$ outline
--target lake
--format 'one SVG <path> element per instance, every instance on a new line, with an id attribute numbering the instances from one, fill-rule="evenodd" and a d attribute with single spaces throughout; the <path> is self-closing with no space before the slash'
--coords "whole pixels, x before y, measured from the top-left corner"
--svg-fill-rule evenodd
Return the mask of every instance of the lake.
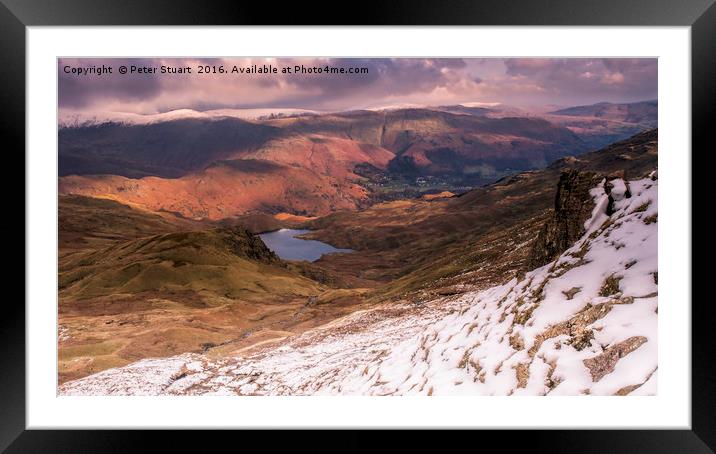
<path id="1" fill-rule="evenodd" d="M 268 248 L 275 252 L 281 258 L 287 260 L 304 260 L 312 262 L 318 260 L 323 254 L 337 253 L 344 252 L 342 253 L 354 252 L 350 249 L 339 249 L 320 241 L 296 238 L 296 236 L 310 232 L 310 230 L 286 229 L 279 230 L 259 235 Z"/>

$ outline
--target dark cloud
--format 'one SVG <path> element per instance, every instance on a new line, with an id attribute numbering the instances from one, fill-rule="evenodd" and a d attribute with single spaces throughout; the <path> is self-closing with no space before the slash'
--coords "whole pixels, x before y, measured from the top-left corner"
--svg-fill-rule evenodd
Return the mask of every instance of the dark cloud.
<path id="1" fill-rule="evenodd" d="M 402 59 L 333 59 L 309 63 L 318 66 L 328 66 L 348 68 L 368 68 L 368 74 L 359 74 L 348 76 L 338 76 L 326 74 L 291 76 L 285 78 L 285 83 L 305 89 L 305 94 L 293 99 L 308 102 L 317 107 L 330 106 L 334 100 L 358 95 L 378 100 L 387 96 L 398 96 L 429 92 L 439 87 L 449 86 L 454 80 L 452 70 L 465 68 L 465 62 L 461 59 L 422 59 L 404 58 Z M 302 64 L 299 60 L 293 64 Z"/>
<path id="2" fill-rule="evenodd" d="M 184 108 L 199 110 L 222 108 L 255 108 L 272 107 L 340 110 L 402 103 L 441 104 L 479 101 L 519 103 L 570 104 L 606 100 L 632 100 L 656 97 L 657 77 L 656 59 L 522 59 L 394 58 L 331 59 L 311 58 L 267 59 L 255 58 L 198 59 L 60 59 L 58 63 L 60 108 L 73 110 L 112 111 L 152 113 Z M 329 74 L 225 75 L 199 75 L 175 76 L 156 74 L 123 75 L 116 73 L 119 65 L 133 65 L 156 66 L 164 64 L 181 66 L 201 64 L 205 65 L 244 66 L 270 64 L 280 67 L 302 65 L 306 67 L 359 67 L 368 69 L 368 74 L 334 75 Z M 104 65 L 113 65 L 115 74 L 106 76 L 66 74 L 64 66 L 90 67 Z"/>
<path id="3" fill-rule="evenodd" d="M 511 59 L 505 60 L 506 74 L 518 80 L 528 80 L 537 86 L 541 87 L 546 95 L 554 98 L 568 100 L 582 98 L 586 100 L 633 100 L 657 97 L 657 59 L 632 59 L 622 58 L 600 59 L 575 59 Z"/>
<path id="4" fill-rule="evenodd" d="M 119 65 L 136 65 L 140 66 L 157 64 L 158 61 L 151 59 L 58 59 L 58 97 L 60 107 L 82 108 L 108 100 L 120 99 L 128 101 L 135 101 L 154 97 L 162 91 L 160 76 L 155 74 L 139 74 L 131 76 L 119 74 L 118 69 Z M 90 73 L 83 75 L 67 72 L 70 68 L 83 69 L 89 69 L 104 66 L 109 66 L 113 68 L 113 74 L 100 76 Z"/>

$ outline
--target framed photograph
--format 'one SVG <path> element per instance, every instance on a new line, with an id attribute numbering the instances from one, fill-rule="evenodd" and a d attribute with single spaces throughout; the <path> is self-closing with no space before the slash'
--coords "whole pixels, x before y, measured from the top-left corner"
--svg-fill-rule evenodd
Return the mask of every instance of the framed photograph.
<path id="1" fill-rule="evenodd" d="M 708 0 L 676 5 L 664 2 L 490 2 L 436 6 L 412 3 L 376 11 L 363 4 L 356 16 L 317 22 L 299 7 L 216 5 L 66 1 L 59 4 L 2 0 L 3 129 L 13 145 L 7 173 L 25 168 L 25 306 L 8 304 L 2 333 L 6 364 L 2 375 L 0 447 L 8 452 L 126 451 L 143 445 L 149 429 L 184 429 L 152 435 L 187 449 L 207 448 L 185 429 L 358 429 L 336 433 L 331 445 L 362 452 L 373 444 L 365 429 L 481 429 L 461 432 L 448 443 L 504 442 L 505 429 L 520 431 L 510 447 L 573 452 L 713 452 L 716 435 L 710 306 L 692 292 L 692 196 L 710 192 L 692 190 L 692 148 L 706 141 L 713 112 L 716 7 Z M 423 433 L 391 439 L 397 449 L 420 448 L 426 441 Z M 315 434 L 301 432 L 282 443 L 314 442 Z"/>

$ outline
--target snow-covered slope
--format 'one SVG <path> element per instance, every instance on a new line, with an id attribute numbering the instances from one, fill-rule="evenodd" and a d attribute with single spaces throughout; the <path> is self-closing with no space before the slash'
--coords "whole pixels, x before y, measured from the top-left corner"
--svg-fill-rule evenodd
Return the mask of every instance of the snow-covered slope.
<path id="1" fill-rule="evenodd" d="M 198 111 L 190 109 L 179 109 L 161 113 L 151 114 L 141 114 L 125 112 L 99 112 L 89 113 L 64 109 L 60 111 L 58 124 L 62 127 L 72 127 L 97 125 L 110 122 L 132 125 L 151 124 L 169 121 L 187 119 L 209 119 L 236 118 L 247 120 L 254 120 L 272 116 L 287 116 L 307 114 L 315 114 L 319 112 L 304 109 L 286 108 L 267 108 L 263 109 L 218 109 L 203 111 Z"/>
<path id="2" fill-rule="evenodd" d="M 424 303 L 406 303 L 360 312 L 247 356 L 218 360 L 201 355 L 187 354 L 169 358 L 144 360 L 122 368 L 112 369 L 61 386 L 61 395 L 109 394 L 255 394 L 482 395 L 566 395 L 657 394 L 657 177 L 629 182 L 613 180 L 611 216 L 607 216 L 608 197 L 602 184 L 590 192 L 597 202 L 583 237 L 553 262 L 497 287 Z"/>

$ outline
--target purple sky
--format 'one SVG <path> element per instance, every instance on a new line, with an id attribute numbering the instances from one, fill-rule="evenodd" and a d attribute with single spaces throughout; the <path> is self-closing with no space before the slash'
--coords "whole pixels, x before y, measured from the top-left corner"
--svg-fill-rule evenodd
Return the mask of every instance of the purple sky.
<path id="1" fill-rule="evenodd" d="M 657 98 L 657 59 L 396 59 L 295 59 L 233 58 L 229 59 L 60 59 L 58 63 L 59 85 L 59 106 L 62 110 L 87 113 L 96 112 L 124 112 L 150 114 L 180 109 L 205 110 L 227 108 L 294 108 L 324 110 L 345 110 L 409 104 L 442 105 L 474 102 L 501 103 L 518 106 L 558 105 L 565 106 L 588 104 L 604 101 L 629 102 Z M 194 67 L 201 64 L 245 67 L 254 64 L 272 64 L 280 68 L 303 64 L 307 66 L 367 67 L 370 73 L 361 75 L 229 74 L 208 75 L 195 73 L 190 75 L 146 74 L 118 74 L 119 65 Z M 115 68 L 111 76 L 65 74 L 65 66 L 87 67 L 104 64 Z"/>

